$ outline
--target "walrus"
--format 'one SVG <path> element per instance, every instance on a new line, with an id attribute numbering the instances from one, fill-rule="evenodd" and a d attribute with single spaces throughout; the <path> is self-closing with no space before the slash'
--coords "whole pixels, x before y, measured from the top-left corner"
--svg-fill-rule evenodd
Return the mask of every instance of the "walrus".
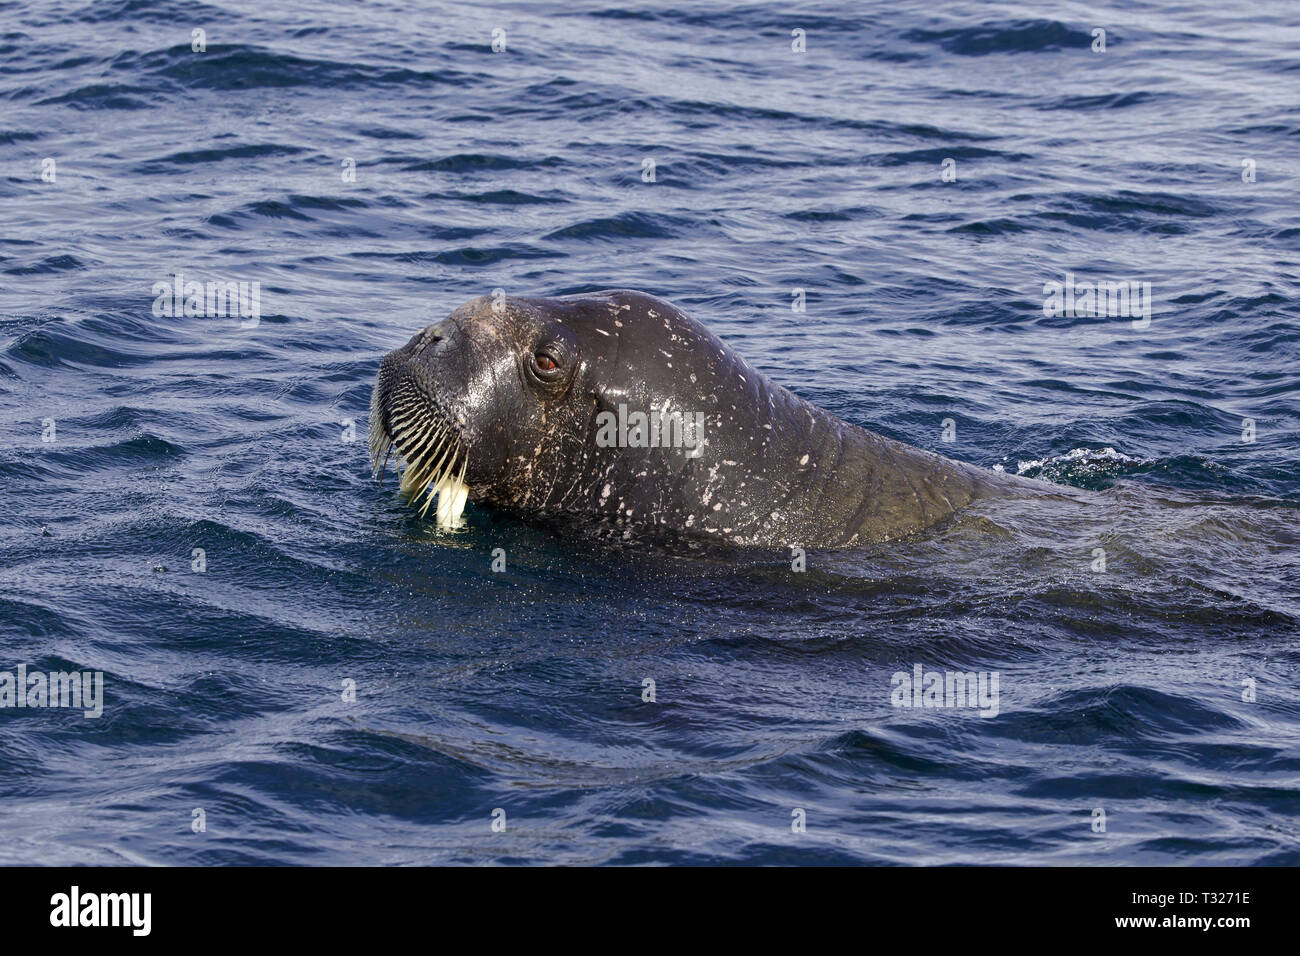
<path id="1" fill-rule="evenodd" d="M 436 522 L 443 528 L 459 527 L 467 501 L 525 516 L 592 520 L 601 526 L 663 532 L 740 546 L 837 548 L 889 541 L 939 523 L 980 496 L 1028 490 L 1034 483 L 923 451 L 846 422 L 766 378 L 697 321 L 669 303 L 639 291 L 615 290 L 558 297 L 483 296 L 472 300 L 383 358 L 373 391 L 369 419 L 371 457 L 381 478 L 393 449 L 405 462 L 399 488 L 426 513 L 436 497 Z"/>

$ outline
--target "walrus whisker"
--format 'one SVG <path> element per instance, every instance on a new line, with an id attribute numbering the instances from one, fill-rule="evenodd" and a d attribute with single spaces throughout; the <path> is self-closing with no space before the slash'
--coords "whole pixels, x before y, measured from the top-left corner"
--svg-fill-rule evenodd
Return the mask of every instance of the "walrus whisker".
<path id="1" fill-rule="evenodd" d="M 382 488 L 384 478 L 386 474 L 387 465 L 390 457 L 394 442 L 390 439 L 387 444 L 384 457 L 383 462 L 378 474 L 379 483 L 379 487 Z"/>
<path id="2" fill-rule="evenodd" d="M 418 475 L 411 485 L 411 490 L 408 497 L 413 502 L 417 502 L 436 482 L 438 476 L 435 470 L 431 469 Z"/>
<path id="3" fill-rule="evenodd" d="M 444 442 L 443 437 L 446 429 L 440 431 L 432 439 L 421 445 L 416 453 L 407 456 L 408 466 L 410 475 L 406 482 L 407 488 L 413 488 L 424 483 L 422 479 L 432 470 L 427 467 L 442 450 Z"/>
<path id="4" fill-rule="evenodd" d="M 467 471 L 468 461 L 468 452 L 467 449 L 462 460 L 461 468 L 456 479 L 458 485 L 464 485 L 464 477 Z M 458 443 L 458 451 L 459 449 L 459 441 Z"/>
<path id="5" fill-rule="evenodd" d="M 422 520 L 426 517 L 428 509 L 435 498 L 437 493 L 436 487 L 431 484 L 429 484 L 424 504 L 420 512 L 420 517 Z"/>
<path id="6" fill-rule="evenodd" d="M 437 494 L 440 483 L 440 476 L 431 475 L 429 481 L 425 483 L 418 495 L 414 496 L 414 500 L 418 500 L 418 497 L 423 496 L 425 500 L 424 505 L 420 512 L 421 519 L 423 519 L 427 513 L 429 507 Z"/>
<path id="7" fill-rule="evenodd" d="M 402 437 L 407 438 L 407 443 L 414 449 L 436 439 L 444 429 L 445 425 L 426 416 L 420 419 L 409 430 L 405 428 L 406 416 L 398 420 L 402 423 Z"/>
<path id="8" fill-rule="evenodd" d="M 381 468 L 380 455 L 383 451 L 382 469 L 386 469 L 388 457 L 391 451 L 394 442 L 380 423 L 377 428 L 373 426 L 369 446 L 370 456 L 372 467 L 372 478 L 379 478 L 382 486 L 383 472 Z"/>
<path id="9" fill-rule="evenodd" d="M 430 442 L 435 441 L 438 436 L 437 430 L 434 426 L 424 423 L 422 427 L 403 428 L 399 430 L 398 435 L 399 442 L 403 447 L 403 454 L 409 459 L 419 456 Z"/>
<path id="10" fill-rule="evenodd" d="M 456 462 L 456 457 L 459 451 L 459 441 L 453 442 L 448 442 L 448 447 L 436 467 L 426 486 L 427 498 L 424 509 L 421 513 L 422 517 L 433 499 L 447 480 Z"/>
<path id="11" fill-rule="evenodd" d="M 404 417 L 395 422 L 395 436 L 405 448 L 405 453 L 408 458 L 415 452 L 427 441 L 432 425 L 422 421 L 411 427 L 407 428 Z"/>
<path id="12" fill-rule="evenodd" d="M 423 488 L 422 493 L 427 489 L 427 496 L 424 507 L 421 512 L 422 519 L 427 512 L 429 506 L 442 483 L 446 478 L 451 465 L 455 463 L 455 454 L 459 447 L 458 443 L 454 445 L 448 441 L 446 450 L 432 471 L 430 478 Z M 450 461 L 448 464 L 448 455 L 450 455 Z M 437 478 L 436 483 L 434 479 L 435 474 Z M 443 464 L 447 463 L 446 469 Z"/>
<path id="13" fill-rule="evenodd" d="M 415 454 L 408 456 L 408 471 L 403 490 L 413 495 L 421 494 L 424 487 L 433 476 L 433 464 L 442 447 L 442 441 L 437 438 L 431 442 L 421 445 Z"/>

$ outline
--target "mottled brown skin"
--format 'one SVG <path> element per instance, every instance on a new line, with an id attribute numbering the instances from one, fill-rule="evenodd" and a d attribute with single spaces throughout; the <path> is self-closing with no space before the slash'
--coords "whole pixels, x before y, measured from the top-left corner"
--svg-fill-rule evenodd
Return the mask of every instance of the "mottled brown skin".
<path id="1" fill-rule="evenodd" d="M 476 298 L 384 358 L 375 391 L 371 428 L 388 428 L 388 405 L 398 384 L 425 397 L 432 416 L 454 424 L 468 453 L 469 501 L 526 515 L 583 517 L 633 530 L 654 529 L 745 546 L 841 547 L 891 540 L 936 524 L 983 494 L 1039 493 L 1033 483 L 944 458 L 853 426 L 770 381 L 698 323 L 667 302 L 633 291 L 611 291 L 563 298 Z M 617 412 L 620 402 L 632 410 L 658 409 L 705 416 L 703 448 L 601 447 L 596 440 L 600 411 Z"/>

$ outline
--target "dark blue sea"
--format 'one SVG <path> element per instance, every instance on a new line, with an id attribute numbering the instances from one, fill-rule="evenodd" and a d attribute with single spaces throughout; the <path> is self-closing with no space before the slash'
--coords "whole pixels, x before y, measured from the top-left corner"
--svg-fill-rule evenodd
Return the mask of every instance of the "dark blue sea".
<path id="1" fill-rule="evenodd" d="M 0 671 L 102 674 L 102 714 L 52 707 L 0 707 L 0 864 L 1300 864 L 1300 10 L 1293 2 L 1068 4 L 986 3 L 373 3 L 0 0 Z M 950 457 L 1079 488 L 1056 502 L 982 501 L 933 531 L 884 546 L 810 553 L 801 572 L 789 555 L 586 541 L 470 504 L 465 530 L 441 532 L 373 478 L 365 444 L 369 395 L 382 355 L 469 299 L 499 288 L 515 296 L 636 288 L 677 303 L 774 380 L 851 422 Z M 896 706 L 894 674 L 996 673 L 997 710 Z M 258 283 L 257 315 L 160 315 L 155 287 L 182 280 Z M 1149 315 L 1048 314 L 1046 285 L 1127 281 L 1150 291 Z"/>

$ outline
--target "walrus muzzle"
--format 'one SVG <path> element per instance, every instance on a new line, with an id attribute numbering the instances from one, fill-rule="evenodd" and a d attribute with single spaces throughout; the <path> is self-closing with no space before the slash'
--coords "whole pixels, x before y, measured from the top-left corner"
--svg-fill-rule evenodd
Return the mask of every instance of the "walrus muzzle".
<path id="1" fill-rule="evenodd" d="M 435 330 L 426 330 L 415 337 L 406 348 L 389 353 L 383 361 L 371 397 L 369 447 L 375 474 L 382 480 L 389 456 L 395 447 L 406 468 L 400 471 L 400 490 L 415 504 L 423 498 L 421 516 L 425 516 L 436 497 L 436 517 L 439 528 L 453 528 L 461 525 L 468 493 L 464 478 L 468 465 L 469 453 L 455 418 L 441 408 L 421 366 L 412 361 L 413 356 L 439 340 Z"/>

